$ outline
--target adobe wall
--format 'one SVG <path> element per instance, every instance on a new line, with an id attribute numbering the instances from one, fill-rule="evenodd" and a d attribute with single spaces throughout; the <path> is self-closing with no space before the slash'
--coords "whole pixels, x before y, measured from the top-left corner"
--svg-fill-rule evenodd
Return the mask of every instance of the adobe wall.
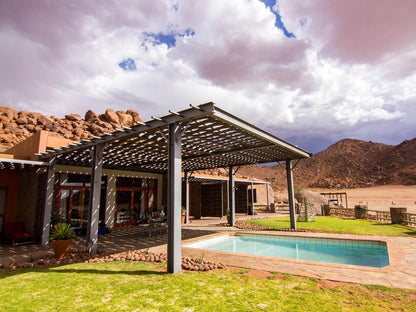
<path id="1" fill-rule="evenodd" d="M 39 175 L 32 171 L 22 171 L 20 181 L 20 195 L 17 202 L 16 221 L 24 223 L 26 231 L 33 233 L 38 231 L 38 227 L 40 219 L 40 213 L 41 211 L 38 206 L 39 200 L 38 195 L 39 197 Z"/>
<path id="2" fill-rule="evenodd" d="M 13 155 L 13 158 L 28 160 L 36 160 L 39 158 L 34 154 L 46 151 L 49 148 L 57 148 L 62 146 L 62 145 L 66 146 L 72 141 L 61 137 L 51 136 L 48 131 L 41 130 L 4 152 L 4 154 Z"/>

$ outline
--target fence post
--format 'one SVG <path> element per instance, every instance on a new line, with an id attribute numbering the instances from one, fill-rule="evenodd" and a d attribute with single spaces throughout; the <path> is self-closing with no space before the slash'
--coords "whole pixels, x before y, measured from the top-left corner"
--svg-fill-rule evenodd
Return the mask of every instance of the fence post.
<path id="1" fill-rule="evenodd" d="M 406 213 L 407 212 L 407 208 L 403 207 L 390 207 L 390 211 L 391 219 L 392 224 L 399 224 L 403 223 L 403 217 L 402 213 Z"/>
<path id="2" fill-rule="evenodd" d="M 355 218 L 358 219 L 368 219 L 368 210 L 367 206 L 363 205 L 355 205 Z"/>

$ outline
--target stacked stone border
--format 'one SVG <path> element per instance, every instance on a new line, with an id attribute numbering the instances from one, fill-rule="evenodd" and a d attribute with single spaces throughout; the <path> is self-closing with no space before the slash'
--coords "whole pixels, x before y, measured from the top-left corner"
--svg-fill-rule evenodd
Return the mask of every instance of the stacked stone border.
<path id="1" fill-rule="evenodd" d="M 81 251 L 72 251 L 64 258 L 59 260 L 52 256 L 49 256 L 36 259 L 32 258 L 14 261 L 7 264 L 0 264 L 0 268 L 7 269 L 36 268 L 54 266 L 77 263 L 93 263 L 102 262 L 125 261 L 137 262 L 139 261 L 163 263 L 167 263 L 167 255 L 164 253 L 157 253 L 149 252 L 146 250 L 136 250 L 132 251 L 128 251 L 114 254 L 99 253 L 97 254 L 91 254 Z M 192 271 L 207 271 L 217 269 L 224 269 L 226 265 L 219 263 L 211 262 L 203 260 L 203 255 L 199 258 L 182 257 L 182 269 Z"/>

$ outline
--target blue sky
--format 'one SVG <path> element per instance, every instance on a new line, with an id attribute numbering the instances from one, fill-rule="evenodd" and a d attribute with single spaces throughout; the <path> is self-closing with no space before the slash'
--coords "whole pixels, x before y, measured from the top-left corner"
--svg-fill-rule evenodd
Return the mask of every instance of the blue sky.
<path id="1" fill-rule="evenodd" d="M 166 115 L 169 109 L 178 110 L 187 108 L 190 103 L 195 105 L 211 101 L 227 111 L 313 152 L 317 152 L 345 137 L 392 144 L 415 137 L 416 99 L 416 40 L 414 36 L 416 1 L 402 0 L 399 5 L 389 0 L 344 1 L 320 0 L 314 1 L 292 0 L 227 0 L 193 1 L 189 0 L 119 1 L 111 0 L 97 3 L 75 0 L 68 2 L 0 0 L 0 66 L 2 70 L 0 77 L 0 105 L 62 117 L 70 112 L 84 115 L 89 108 L 100 114 L 108 108 L 119 110 L 135 109 L 146 120 L 152 115 Z"/>

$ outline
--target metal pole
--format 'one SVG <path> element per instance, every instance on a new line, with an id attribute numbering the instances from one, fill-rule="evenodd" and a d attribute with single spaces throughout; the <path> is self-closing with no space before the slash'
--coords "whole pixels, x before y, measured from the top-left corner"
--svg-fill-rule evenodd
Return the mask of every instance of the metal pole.
<path id="1" fill-rule="evenodd" d="M 189 222 L 189 210 L 190 206 L 189 197 L 189 178 L 188 171 L 186 171 L 184 172 L 185 188 L 185 195 L 184 193 L 185 199 L 185 224 L 188 224 Z"/>
<path id="2" fill-rule="evenodd" d="M 46 173 L 45 199 L 43 211 L 43 219 L 41 235 L 41 245 L 46 245 L 49 241 L 49 237 L 50 223 L 53 201 L 53 191 L 54 187 L 55 169 L 55 158 L 51 158 L 49 162 Z"/>
<path id="3" fill-rule="evenodd" d="M 295 208 L 294 201 L 295 203 L 294 192 L 293 180 L 292 169 L 292 164 L 291 160 L 287 160 L 286 163 L 287 184 L 288 190 L 289 210 L 290 212 L 290 224 L 292 229 L 296 229 L 296 217 Z"/>
<path id="4" fill-rule="evenodd" d="M 87 249 L 89 253 L 96 253 L 98 249 L 98 233 L 99 213 L 100 209 L 101 189 L 102 170 L 103 160 L 103 153 L 105 145 L 103 144 L 93 145 L 92 152 L 92 165 L 91 182 L 91 186 L 89 202 L 89 215 L 87 231 Z"/>
<path id="5" fill-rule="evenodd" d="M 167 201 L 168 207 L 168 248 L 167 269 L 168 273 L 176 273 L 181 271 L 181 187 L 182 183 L 181 178 L 181 132 L 179 123 L 174 123 L 169 124 L 168 151 L 168 197 Z"/>
<path id="6" fill-rule="evenodd" d="M 345 203 L 345 208 L 348 208 L 348 202 L 347 193 L 345 193 L 345 199 L 346 205 Z"/>
<path id="7" fill-rule="evenodd" d="M 254 184 L 255 183 L 251 182 L 251 199 L 252 209 L 251 211 L 254 216 Z"/>
<path id="8" fill-rule="evenodd" d="M 267 208 L 267 212 L 270 212 L 269 196 L 269 186 L 266 182 L 265 186 L 266 184 L 266 192 Z"/>
<path id="9" fill-rule="evenodd" d="M 229 202 L 230 216 L 231 226 L 235 226 L 235 187 L 234 170 L 233 166 L 229 166 Z"/>

